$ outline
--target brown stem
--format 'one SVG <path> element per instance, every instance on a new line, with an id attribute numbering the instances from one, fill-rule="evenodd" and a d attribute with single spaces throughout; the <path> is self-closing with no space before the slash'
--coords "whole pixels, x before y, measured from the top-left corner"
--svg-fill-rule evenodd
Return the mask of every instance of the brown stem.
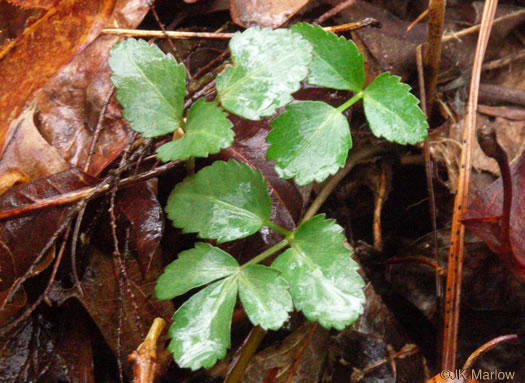
<path id="1" fill-rule="evenodd" d="M 472 151 L 475 128 L 476 112 L 478 101 L 478 92 L 482 65 L 498 1 L 494 0 L 486 0 L 484 8 L 480 31 L 473 65 L 471 83 L 464 131 L 460 170 L 458 178 L 458 187 L 454 205 L 449 253 L 445 302 L 443 343 L 442 354 L 442 362 L 441 366 L 443 370 L 455 370 L 456 363 L 457 337 L 458 333 L 463 257 L 464 227 L 460 219 L 465 214 L 468 193 L 472 158 Z"/>
<path id="2" fill-rule="evenodd" d="M 426 104 L 427 114 L 431 116 L 435 98 L 435 93 L 439 71 L 441 52 L 444 19 L 446 4 L 446 0 L 430 0 L 429 5 L 429 20 L 427 26 L 426 40 L 424 44 L 424 50 L 423 59 L 425 78 Z"/>
<path id="3" fill-rule="evenodd" d="M 517 341 L 518 337 L 515 333 L 510 335 L 506 335 L 498 337 L 488 342 L 481 346 L 472 353 L 464 364 L 463 369 L 464 371 L 469 370 L 473 367 L 474 363 L 485 353 L 504 343 Z"/>

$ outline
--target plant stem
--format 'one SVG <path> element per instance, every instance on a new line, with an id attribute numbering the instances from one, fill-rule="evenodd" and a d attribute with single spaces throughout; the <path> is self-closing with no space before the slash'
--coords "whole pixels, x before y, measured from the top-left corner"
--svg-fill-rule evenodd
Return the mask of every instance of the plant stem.
<path id="1" fill-rule="evenodd" d="M 348 100 L 343 104 L 336 109 L 337 111 L 341 113 L 343 112 L 351 106 L 358 101 L 363 98 L 364 94 L 363 90 L 359 91 L 361 92 L 356 93 L 353 97 Z"/>
<path id="2" fill-rule="evenodd" d="M 248 266 L 248 265 L 257 264 L 261 262 L 265 259 L 269 257 L 289 245 L 293 238 L 293 233 L 289 233 L 292 234 L 285 239 L 277 243 L 265 251 L 261 253 L 249 261 L 245 263 L 241 266 L 241 270 Z"/>
<path id="3" fill-rule="evenodd" d="M 367 147 L 361 150 L 357 151 L 351 153 L 344 168 L 342 169 L 332 177 L 328 181 L 312 203 L 310 207 L 305 214 L 302 220 L 304 222 L 313 217 L 317 212 L 338 184 L 353 168 L 357 164 L 365 159 L 369 158 L 384 150 L 383 148 L 371 146 L 373 147 Z"/>
<path id="4" fill-rule="evenodd" d="M 243 344 L 234 357 L 234 364 L 230 366 L 224 383 L 236 383 L 240 382 L 245 370 L 256 351 L 258 346 L 267 332 L 259 326 L 255 326 L 252 330 Z"/>
<path id="5" fill-rule="evenodd" d="M 284 228 L 268 220 L 269 221 L 264 221 L 264 225 L 277 232 L 285 237 L 289 237 L 292 233 Z"/>

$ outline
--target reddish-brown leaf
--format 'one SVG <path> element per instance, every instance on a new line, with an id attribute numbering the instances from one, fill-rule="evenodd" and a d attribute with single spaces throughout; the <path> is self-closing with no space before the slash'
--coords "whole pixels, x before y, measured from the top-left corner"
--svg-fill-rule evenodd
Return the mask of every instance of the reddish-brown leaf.
<path id="1" fill-rule="evenodd" d="M 113 87 L 109 77 L 111 73 L 107 61 L 110 49 L 121 38 L 112 36 L 101 36 L 79 54 L 39 91 L 36 98 L 40 112 L 36 119 L 39 131 L 45 139 L 70 165 L 83 169 L 87 161 L 91 144 L 105 103 L 112 92 Z M 120 105 L 113 95 L 101 122 L 101 130 L 86 172 L 91 175 L 97 176 L 103 169 L 117 157 L 128 143 L 132 132 L 127 128 L 127 124 L 122 118 Z M 135 28 L 142 20 L 149 9 L 146 0 L 118 0 L 110 24 L 117 25 L 123 28 Z"/>
<path id="2" fill-rule="evenodd" d="M 155 318 L 160 317 L 169 323 L 174 310 L 171 301 L 160 302 L 154 296 L 153 292 L 156 280 L 162 271 L 160 263 L 160 257 L 155 257 L 146 278 L 143 278 L 139 270 L 138 263 L 133 259 L 124 260 L 129 282 L 121 281 L 124 289 L 120 291 L 118 278 L 125 278 L 114 266 L 113 256 L 104 254 L 93 248 L 90 257 L 90 262 L 82 279 L 82 288 L 85 294 L 77 296 L 97 325 L 109 346 L 115 354 L 119 356 L 123 366 L 129 366 L 127 358 L 142 342 Z M 159 338 L 159 344 L 163 344 L 168 339 L 165 331 Z M 119 303 L 122 298 L 123 310 Z"/>
<path id="3" fill-rule="evenodd" d="M 270 128 L 270 122 L 265 120 L 258 122 L 244 120 L 230 115 L 230 120 L 234 123 L 235 137 L 235 142 L 231 147 L 224 150 L 219 155 L 225 159 L 234 159 L 247 164 L 254 169 L 260 170 L 267 182 L 273 205 L 271 220 L 289 230 L 294 230 L 296 223 L 300 216 L 303 205 L 302 197 L 297 188 L 292 181 L 279 178 L 274 171 L 274 162 L 266 160 L 266 153 L 268 145 L 265 140 Z M 272 234 L 262 232 L 264 238 L 270 236 L 266 242 L 270 243 Z"/>
<path id="4" fill-rule="evenodd" d="M 0 291 L 8 290 L 15 280 L 26 272 L 60 224 L 62 219 L 70 207 L 59 207 L 40 211 L 36 214 L 7 221 L 0 222 L 0 238 L 2 245 L 0 249 Z M 12 188 L 0 198 L 0 209 L 10 208 L 34 202 L 40 199 L 55 196 L 84 187 L 94 185 L 95 179 L 75 169 L 71 169 L 60 173 Z"/>
<path id="5" fill-rule="evenodd" d="M 163 209 L 157 199 L 157 180 L 153 179 L 124 189 L 118 193 L 117 206 L 119 210 L 131 224 L 131 238 L 134 244 L 140 268 L 143 275 L 147 274 L 154 256 L 159 248 L 164 229 L 164 220 Z"/>
<path id="6" fill-rule="evenodd" d="M 2 381 L 9 382 L 23 382 L 36 381 L 40 377 L 40 373 L 53 362 L 55 346 L 55 336 L 50 332 L 51 324 L 39 315 L 34 315 L 22 324 L 17 330 L 10 333 L 4 338 L 0 338 L 0 348 L 1 352 L 0 365 L 0 374 Z"/>
<path id="7" fill-rule="evenodd" d="M 115 0 L 65 0 L 56 7 L 49 11 L 41 18 L 29 27 L 17 39 L 3 47 L 0 51 L 0 104 L 0 155 L 2 155 L 12 133 L 9 127 L 10 122 L 19 115 L 25 102 L 34 92 L 45 84 L 57 71 L 71 60 L 75 55 L 95 38 L 108 21 L 115 4 Z"/>
<path id="8" fill-rule="evenodd" d="M 467 229 L 483 240 L 495 253 L 499 253 L 501 245 L 500 238 L 500 226 L 498 222 L 489 222 L 476 220 L 476 218 L 496 217 L 502 215 L 503 195 L 503 189 L 501 177 L 491 185 L 476 198 L 469 206 L 465 217 L 466 221 L 464 223 Z M 525 194 L 522 193 L 525 188 L 525 151 L 511 169 L 512 173 L 512 179 L 513 195 L 510 222 L 510 240 L 514 257 L 525 264 Z"/>

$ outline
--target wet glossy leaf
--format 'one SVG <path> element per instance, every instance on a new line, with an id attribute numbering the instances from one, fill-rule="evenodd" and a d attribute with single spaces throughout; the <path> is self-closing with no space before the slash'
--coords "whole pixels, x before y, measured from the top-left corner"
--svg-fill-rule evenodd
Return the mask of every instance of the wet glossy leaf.
<path id="1" fill-rule="evenodd" d="M 303 207 L 303 197 L 299 192 L 297 185 L 290 180 L 285 180 L 276 175 L 274 162 L 266 159 L 267 144 L 266 137 L 270 129 L 270 122 L 265 119 L 257 122 L 251 121 L 232 115 L 230 117 L 234 125 L 235 136 L 233 146 L 221 151 L 218 157 L 223 160 L 234 159 L 260 171 L 267 183 L 272 205 L 271 221 L 291 231 L 296 229 L 295 221 L 298 221 Z M 275 244 L 283 238 L 275 231 L 264 228 L 254 235 L 261 238 L 251 237 L 247 244 L 249 248 L 243 247 L 243 254 L 255 254 L 260 252 L 262 246 Z"/>
<path id="2" fill-rule="evenodd" d="M 325 31 L 319 26 L 315 26 L 305 23 L 299 23 L 290 28 L 299 33 L 313 45 L 313 57 L 312 61 L 309 65 L 310 73 L 308 77 L 308 83 L 329 88 L 344 90 L 349 90 L 355 92 L 361 91 L 364 85 L 364 62 L 363 55 L 359 54 L 357 47 L 352 41 L 347 40 L 343 37 L 339 37 L 333 33 Z"/>
<path id="3" fill-rule="evenodd" d="M 275 269 L 261 265 L 256 264 L 247 266 L 239 275 L 239 293 L 240 299 L 248 316 L 253 324 L 261 326 L 264 330 L 271 329 L 276 330 L 280 328 L 288 318 L 288 313 L 293 310 L 292 299 L 288 290 L 289 286 L 287 281 L 282 278 L 281 273 Z"/>
<path id="4" fill-rule="evenodd" d="M 158 278 L 155 293 L 158 299 L 163 300 L 170 299 L 183 294 L 194 288 L 199 287 L 224 277 L 229 276 L 238 270 L 239 266 L 238 262 L 230 255 L 222 250 L 207 243 L 198 242 L 193 249 L 187 250 L 180 253 L 177 260 L 174 261 L 166 267 L 163 274 Z"/>
<path id="5" fill-rule="evenodd" d="M 358 266 L 350 257 L 352 252 L 344 246 L 344 238 L 341 227 L 332 220 L 328 220 L 322 215 L 318 215 L 301 225 L 296 232 L 291 248 L 277 258 L 272 266 L 283 272 L 284 278 L 288 280 L 291 286 L 291 294 L 296 308 L 302 311 L 309 320 L 318 321 L 324 327 L 329 328 L 333 327 L 340 330 L 354 322 L 362 312 L 365 299 L 363 291 L 364 282 L 357 272 Z"/>
<path id="6" fill-rule="evenodd" d="M 173 318 L 174 321 L 168 333 L 172 339 L 168 347 L 179 367 L 188 367 L 194 370 L 201 368 L 211 368 L 218 359 L 223 359 L 230 344 L 230 329 L 233 311 L 236 301 L 238 285 L 236 277 L 230 277 L 212 284 L 195 294 L 178 309 Z"/>
<path id="7" fill-rule="evenodd" d="M 426 140 L 428 126 L 425 116 L 418 105 L 419 101 L 415 96 L 410 93 L 410 87 L 406 84 L 400 82 L 400 78 L 387 73 L 383 73 L 376 78 L 364 91 L 364 110 L 372 132 L 378 137 L 383 137 L 388 140 L 402 144 L 413 144 Z"/>
<path id="8" fill-rule="evenodd" d="M 0 55 L 0 157 L 3 153 L 12 133 L 9 123 L 19 115 L 25 103 L 32 94 L 40 88 L 78 53 L 96 38 L 111 16 L 115 5 L 115 0 L 94 0 L 88 2 L 62 1 L 52 10 L 25 29 L 23 33 L 13 41 L 3 46 Z"/>
<path id="9" fill-rule="evenodd" d="M 119 211 L 122 212 L 131 225 L 131 241 L 136 251 L 138 261 L 142 274 L 146 275 L 148 272 L 155 254 L 158 251 L 164 230 L 164 216 L 162 207 L 157 198 L 157 180 L 153 179 L 145 182 L 130 186 L 119 191 L 116 205 Z"/>
<path id="10" fill-rule="evenodd" d="M 183 64 L 178 64 L 170 54 L 165 54 L 155 45 L 150 45 L 145 41 L 131 38 L 117 44 L 112 48 L 109 63 L 113 73 L 111 79 L 117 90 L 117 98 L 124 108 L 122 115 L 130 124 L 132 129 L 148 137 L 160 136 L 174 131 L 183 125 L 182 117 L 185 92 L 185 70 Z"/>
<path id="11" fill-rule="evenodd" d="M 174 226 L 182 229 L 187 233 L 199 233 L 200 237 L 205 238 L 215 239 L 220 243 L 245 237 L 258 231 L 271 214 L 271 202 L 264 179 L 260 173 L 245 165 L 232 160 L 227 162 L 217 161 L 177 185 L 170 196 L 166 207 L 166 211 Z"/>
<path id="12" fill-rule="evenodd" d="M 16 279 L 26 273 L 57 228 L 61 225 L 63 218 L 71 208 L 62 206 L 44 210 L 32 215 L 18 217 L 0 222 L 0 241 L 4 244 L 0 248 L 0 292 L 9 289 Z M 0 209 L 7 209 L 26 205 L 46 198 L 53 197 L 85 187 L 96 184 L 97 180 L 76 169 L 70 169 L 45 178 L 41 178 L 26 184 L 15 186 L 0 197 Z M 33 274 L 43 271 L 41 267 L 37 267 Z M 52 253 L 50 261 L 54 255 L 54 251 Z"/>
<path id="13" fill-rule="evenodd" d="M 311 59 L 311 45 L 297 33 L 284 29 L 273 30 L 254 27 L 240 33 L 236 33 L 229 43 L 234 66 L 226 68 L 216 79 L 216 86 L 220 102 L 224 108 L 233 113 L 248 119 L 257 120 L 263 117 L 273 115 L 276 109 L 285 105 L 292 100 L 291 94 L 300 88 L 300 83 L 308 74 L 307 66 Z"/>
<path id="14" fill-rule="evenodd" d="M 233 142 L 233 135 L 232 124 L 228 119 L 225 112 L 222 111 L 215 102 L 206 102 L 203 97 L 193 104 L 188 113 L 186 123 L 184 129 L 185 135 L 179 139 L 163 145 L 157 149 L 157 157 L 163 161 L 186 160 L 191 157 L 206 157 L 210 154 L 218 153 L 222 149 L 230 146 Z"/>
<path id="15" fill-rule="evenodd" d="M 276 161 L 276 171 L 279 176 L 286 179 L 294 177 L 298 185 L 305 185 L 313 181 L 323 181 L 328 175 L 333 174 L 345 164 L 348 152 L 352 144 L 348 123 L 344 115 L 328 104 L 316 101 L 307 101 L 290 105 L 286 108 L 286 112 L 272 122 L 272 130 L 267 137 L 267 142 L 271 144 L 266 154 L 268 159 Z"/>

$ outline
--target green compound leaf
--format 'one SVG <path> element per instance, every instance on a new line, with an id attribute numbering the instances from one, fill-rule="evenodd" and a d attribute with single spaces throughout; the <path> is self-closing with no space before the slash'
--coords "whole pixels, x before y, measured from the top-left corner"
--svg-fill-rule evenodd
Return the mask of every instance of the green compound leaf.
<path id="1" fill-rule="evenodd" d="M 117 44 L 112 48 L 109 62 L 112 72 L 111 79 L 117 90 L 116 96 L 123 107 L 122 115 L 129 122 L 132 129 L 141 133 L 146 137 L 154 137 L 163 135 L 174 131 L 183 125 L 182 119 L 185 93 L 185 69 L 182 64 L 178 64 L 170 54 L 166 55 L 155 45 L 150 45 L 145 41 L 130 38 Z"/>
<path id="2" fill-rule="evenodd" d="M 411 94 L 409 85 L 400 82 L 400 77 L 384 73 L 377 77 L 364 91 L 364 110 L 372 132 L 378 137 L 383 137 L 388 140 L 402 144 L 413 144 L 426 140 L 428 126 L 425 116 L 418 105 L 419 101 L 415 96 Z"/>
<path id="3" fill-rule="evenodd" d="M 268 28 L 262 29 L 255 27 L 234 35 L 229 44 L 234 65 L 225 69 L 216 79 L 216 87 L 221 104 L 227 110 L 242 117 L 256 121 L 262 117 L 273 115 L 276 109 L 285 105 L 292 100 L 291 94 L 300 88 L 300 83 L 308 74 L 308 64 L 312 58 L 312 46 L 298 34 L 287 29 L 272 30 Z"/>
<path id="4" fill-rule="evenodd" d="M 233 141 L 234 133 L 232 129 L 232 123 L 227 119 L 227 115 L 218 106 L 216 102 L 207 102 L 202 98 L 193 104 L 188 113 L 186 123 L 184 129 L 185 135 L 179 139 L 165 144 L 157 149 L 157 157 L 163 161 L 186 160 L 191 157 L 206 157 L 210 154 L 218 153 L 222 149 L 232 145 Z"/>
<path id="5" fill-rule="evenodd" d="M 195 175 L 187 178 L 176 186 L 170 195 L 166 207 L 166 211 L 174 226 L 183 229 L 185 233 L 198 233 L 203 238 L 215 239 L 220 243 L 245 237 L 254 233 L 260 229 L 263 224 L 269 220 L 271 212 L 271 200 L 262 174 L 258 171 L 253 170 L 248 166 L 232 160 L 226 162 L 217 160 L 210 166 L 204 168 Z"/>
<path id="6" fill-rule="evenodd" d="M 229 276 L 238 271 L 239 265 L 237 261 L 230 255 L 222 250 L 207 243 L 200 242 L 195 244 L 194 248 L 180 253 L 177 260 L 174 261 L 166 267 L 163 274 L 158 278 L 155 290 L 156 297 L 161 300 L 172 299 L 175 297 L 183 294 L 194 288 L 199 287 L 219 279 Z"/>
<path id="7" fill-rule="evenodd" d="M 288 282 L 282 278 L 281 273 L 275 269 L 261 265 L 256 264 L 246 266 L 239 275 L 239 291 L 240 299 L 249 318 L 254 325 L 260 325 L 264 330 L 271 329 L 276 330 L 280 328 L 288 318 L 288 313 L 293 310 L 292 299 L 288 290 Z"/>
<path id="8" fill-rule="evenodd" d="M 305 23 L 300 23 L 291 27 L 292 30 L 302 34 L 304 38 L 312 44 L 313 48 L 313 59 L 309 66 L 310 74 L 308 77 L 308 83 L 324 87 L 343 90 L 349 90 L 355 92 L 361 91 L 364 85 L 364 61 L 363 57 L 359 52 L 356 45 L 351 41 L 347 40 L 343 37 L 339 37 L 333 33 L 325 31 L 319 26 L 315 26 Z"/>
<path id="9" fill-rule="evenodd" d="M 344 115 L 328 104 L 317 101 L 307 101 L 287 106 L 286 111 L 272 122 L 272 129 L 266 138 L 270 146 L 267 152 L 267 159 L 276 161 L 276 171 L 279 176 L 286 179 L 294 177 L 298 185 L 305 185 L 313 181 L 323 181 L 327 176 L 335 173 L 340 167 L 344 166 L 349 150 L 352 145 L 348 122 Z"/>
<path id="10" fill-rule="evenodd" d="M 194 295 L 181 306 L 174 315 L 172 325 L 169 331 L 171 341 L 168 347 L 179 367 L 188 367 L 194 370 L 201 368 L 211 368 L 218 359 L 223 359 L 230 344 L 230 329 L 233 311 L 236 302 L 238 286 L 236 277 L 230 277 L 211 284 Z"/>
<path id="11" fill-rule="evenodd" d="M 325 328 L 333 327 L 340 330 L 354 322 L 362 312 L 365 299 L 363 291 L 364 282 L 357 272 L 358 266 L 350 257 L 352 252 L 344 246 L 344 238 L 341 227 L 335 224 L 333 220 L 328 220 L 322 215 L 318 215 L 304 223 L 297 230 L 290 249 L 281 255 L 274 261 L 272 266 L 283 272 L 283 276 L 291 284 L 291 294 L 296 308 L 302 311 L 309 320 L 318 321 Z"/>

